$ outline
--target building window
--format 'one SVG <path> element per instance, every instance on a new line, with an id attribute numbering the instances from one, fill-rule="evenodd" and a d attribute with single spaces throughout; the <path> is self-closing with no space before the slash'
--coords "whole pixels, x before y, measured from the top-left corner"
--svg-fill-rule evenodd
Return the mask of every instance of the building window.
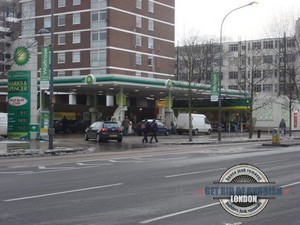
<path id="1" fill-rule="evenodd" d="M 80 24 L 81 22 L 81 14 L 79 13 L 74 13 L 73 16 L 73 24 Z"/>
<path id="2" fill-rule="evenodd" d="M 296 47 L 296 43 L 295 39 L 288 39 L 287 42 L 287 48 L 292 48 Z"/>
<path id="3" fill-rule="evenodd" d="M 148 66 L 153 66 L 153 56 L 148 56 Z"/>
<path id="4" fill-rule="evenodd" d="M 58 0 L 58 7 L 60 8 L 61 7 L 65 7 L 66 5 L 66 1 L 64 0 Z"/>
<path id="5" fill-rule="evenodd" d="M 35 16 L 35 2 L 26 2 L 25 4 L 25 1 L 22 5 L 22 14 L 23 18 L 33 18 L 31 17 Z"/>
<path id="6" fill-rule="evenodd" d="M 150 49 L 154 49 L 154 42 L 153 38 L 149 37 L 148 40 L 148 48 Z"/>
<path id="7" fill-rule="evenodd" d="M 65 53 L 58 53 L 58 64 L 64 64 L 66 62 L 66 58 Z"/>
<path id="8" fill-rule="evenodd" d="M 105 8 L 107 5 L 107 0 L 91 0 L 91 6 L 92 10 L 94 8 Z"/>
<path id="9" fill-rule="evenodd" d="M 45 17 L 44 20 L 44 28 L 48 28 L 51 27 L 51 17 Z"/>
<path id="10" fill-rule="evenodd" d="M 141 72 L 136 72 L 136 76 L 139 77 L 141 77 Z"/>
<path id="11" fill-rule="evenodd" d="M 273 56 L 271 55 L 267 55 L 263 56 L 263 63 L 270 64 L 274 63 L 273 62 Z"/>
<path id="12" fill-rule="evenodd" d="M 236 85 L 229 85 L 228 88 L 234 90 L 238 90 L 238 86 Z"/>
<path id="13" fill-rule="evenodd" d="M 261 85 L 253 85 L 254 92 L 261 92 Z"/>
<path id="14" fill-rule="evenodd" d="M 44 0 L 44 9 L 46 10 L 47 9 L 51 9 L 51 0 Z"/>
<path id="15" fill-rule="evenodd" d="M 253 72 L 252 70 L 252 75 L 254 79 L 257 78 L 261 78 L 261 71 L 259 70 L 254 70 Z"/>
<path id="16" fill-rule="evenodd" d="M 261 42 L 253 42 L 252 45 L 252 50 L 260 50 L 261 48 Z"/>
<path id="17" fill-rule="evenodd" d="M 266 78 L 272 78 L 273 72 L 272 70 L 263 70 L 263 77 Z"/>
<path id="18" fill-rule="evenodd" d="M 153 73 L 148 73 L 148 78 L 153 78 Z"/>
<path id="19" fill-rule="evenodd" d="M 75 6 L 76 5 L 80 5 L 81 4 L 81 0 L 73 0 L 73 5 Z"/>
<path id="20" fill-rule="evenodd" d="M 273 84 L 263 84 L 263 92 L 273 92 Z"/>
<path id="21" fill-rule="evenodd" d="M 106 31 L 102 30 L 104 31 L 93 31 L 91 34 L 92 38 L 92 42 L 97 42 L 106 40 L 107 36 L 106 35 Z"/>
<path id="22" fill-rule="evenodd" d="M 271 41 L 264 41 L 263 44 L 263 49 L 273 49 L 274 48 L 272 39 Z"/>
<path id="23" fill-rule="evenodd" d="M 107 11 L 105 10 L 99 10 L 101 11 L 92 12 L 91 16 L 92 24 L 92 28 L 98 28 L 105 27 L 106 25 L 107 15 Z"/>
<path id="24" fill-rule="evenodd" d="M 73 33 L 73 42 L 74 44 L 82 42 L 81 41 L 81 37 L 79 32 L 77 33 Z"/>
<path id="25" fill-rule="evenodd" d="M 62 16 L 58 16 L 58 26 L 65 26 L 65 15 L 60 15 Z"/>
<path id="26" fill-rule="evenodd" d="M 142 46 L 142 39 L 141 35 L 136 35 L 136 46 Z"/>
<path id="27" fill-rule="evenodd" d="M 91 51 L 91 67 L 98 67 L 102 66 L 102 67 L 106 66 L 106 51 L 104 50 L 99 50 L 97 51 Z"/>
<path id="28" fill-rule="evenodd" d="M 59 34 L 58 37 L 58 45 L 62 45 L 66 44 L 66 39 L 65 34 Z"/>
<path id="29" fill-rule="evenodd" d="M 136 8 L 141 9 L 142 9 L 142 0 L 136 0 Z"/>
<path id="30" fill-rule="evenodd" d="M 229 51 L 232 52 L 238 51 L 238 44 L 229 44 Z"/>
<path id="31" fill-rule="evenodd" d="M 142 26 L 142 17 L 140 16 L 136 16 L 136 27 L 141 28 Z"/>
<path id="32" fill-rule="evenodd" d="M 230 71 L 229 74 L 229 79 L 238 79 L 238 71 Z"/>
<path id="33" fill-rule="evenodd" d="M 152 13 L 154 12 L 154 4 L 153 0 L 149 0 L 148 3 L 148 11 Z"/>
<path id="34" fill-rule="evenodd" d="M 149 19 L 148 22 L 148 30 L 153 31 L 154 31 L 154 21 L 151 19 Z"/>
<path id="35" fill-rule="evenodd" d="M 142 65 L 142 57 L 140 53 L 136 53 L 136 64 L 138 65 Z"/>
<path id="36" fill-rule="evenodd" d="M 72 54 L 72 62 L 75 63 L 80 62 L 80 52 L 78 51 L 74 52 Z"/>
<path id="37" fill-rule="evenodd" d="M 58 71 L 57 74 L 58 77 L 64 77 L 65 75 L 65 71 Z"/>
<path id="38" fill-rule="evenodd" d="M 73 70 L 72 72 L 72 76 L 80 76 L 80 71 L 78 70 Z"/>

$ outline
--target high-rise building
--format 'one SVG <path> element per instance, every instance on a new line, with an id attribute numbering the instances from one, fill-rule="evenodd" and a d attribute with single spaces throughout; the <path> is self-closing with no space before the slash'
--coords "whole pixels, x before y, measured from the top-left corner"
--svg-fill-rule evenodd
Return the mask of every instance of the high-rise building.
<path id="1" fill-rule="evenodd" d="M 161 0 L 157 1 L 151 0 L 74 0 L 70 1 L 64 0 L 54 0 L 54 68 L 55 76 L 74 76 L 91 74 L 95 75 L 114 74 L 170 79 L 173 75 L 174 51 L 174 0 Z M 23 22 L 22 31 L 22 38 L 33 36 L 38 40 L 39 45 L 48 44 L 46 35 L 44 38 L 39 37 L 39 31 L 44 28 L 51 30 L 51 0 L 33 0 L 31 1 L 21 1 Z"/>

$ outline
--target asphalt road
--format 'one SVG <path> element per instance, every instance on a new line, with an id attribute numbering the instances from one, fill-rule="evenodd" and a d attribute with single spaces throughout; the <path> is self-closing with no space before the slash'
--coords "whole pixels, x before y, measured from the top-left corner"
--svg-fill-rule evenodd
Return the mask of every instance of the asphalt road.
<path id="1" fill-rule="evenodd" d="M 105 153 L 98 153 L 67 156 L 0 160 L 0 225 L 7 225 L 99 225 L 169 224 L 176 225 L 279 225 L 300 225 L 300 195 L 299 191 L 300 181 L 299 173 L 300 169 L 300 147 L 277 148 L 263 147 L 255 142 L 246 144 L 174 146 L 165 146 L 133 151 Z M 270 181 L 274 181 L 279 186 L 288 188 L 288 195 L 280 196 L 270 201 L 264 210 L 259 214 L 250 218 L 237 218 L 227 213 L 220 205 L 217 200 L 213 200 L 211 196 L 202 195 L 198 193 L 199 189 L 210 185 L 219 179 L 226 169 L 240 163 L 247 163 L 258 167 L 266 174 Z"/>

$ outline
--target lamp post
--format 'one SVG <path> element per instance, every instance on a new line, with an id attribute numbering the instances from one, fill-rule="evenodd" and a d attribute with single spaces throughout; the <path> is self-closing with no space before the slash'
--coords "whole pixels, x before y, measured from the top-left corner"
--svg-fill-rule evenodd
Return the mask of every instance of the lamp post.
<path id="1" fill-rule="evenodd" d="M 226 18 L 233 12 L 245 7 L 250 6 L 254 4 L 256 4 L 258 3 L 254 1 L 244 5 L 243 5 L 232 10 L 227 13 L 223 19 L 221 24 L 220 31 L 220 51 L 219 68 L 219 82 L 218 87 L 219 85 L 218 96 L 218 140 L 220 143 L 221 139 L 221 132 L 222 128 L 221 123 L 221 109 L 222 105 L 221 100 L 222 95 L 221 93 L 221 89 L 222 81 L 221 83 L 222 65 L 222 32 L 223 24 Z"/>
<path id="2" fill-rule="evenodd" d="M 49 88 L 49 124 L 48 128 L 49 142 L 48 149 L 53 149 L 53 138 L 54 134 L 53 125 L 53 86 L 54 66 L 54 0 L 52 0 L 51 3 L 51 29 L 50 33 L 51 33 L 50 53 L 51 57 L 50 55 L 51 62 L 50 69 Z"/>

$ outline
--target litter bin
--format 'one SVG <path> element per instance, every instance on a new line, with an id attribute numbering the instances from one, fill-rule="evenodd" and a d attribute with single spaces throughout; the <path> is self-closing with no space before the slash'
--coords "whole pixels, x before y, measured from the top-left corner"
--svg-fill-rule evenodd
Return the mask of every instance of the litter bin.
<path id="1" fill-rule="evenodd" d="M 277 128 L 274 128 L 272 131 L 272 143 L 274 144 L 278 144 L 279 142 L 279 133 Z"/>

